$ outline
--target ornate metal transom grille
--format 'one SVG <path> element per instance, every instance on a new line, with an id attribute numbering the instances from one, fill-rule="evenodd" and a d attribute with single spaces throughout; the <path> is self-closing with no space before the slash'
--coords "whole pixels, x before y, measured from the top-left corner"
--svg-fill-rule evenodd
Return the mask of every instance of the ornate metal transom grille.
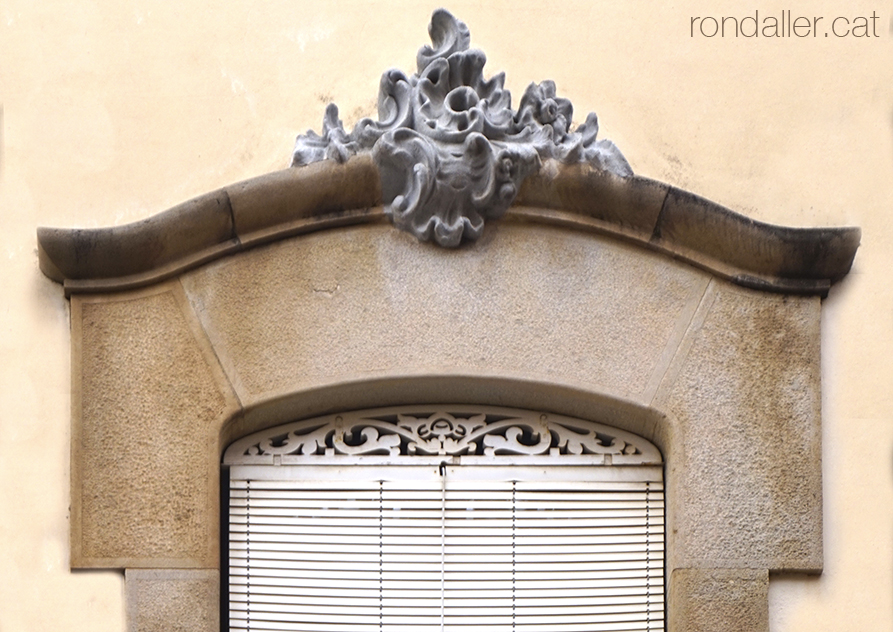
<path id="1" fill-rule="evenodd" d="M 662 466 L 658 449 L 638 436 L 592 422 L 519 410 L 452 406 L 365 411 L 298 422 L 246 437 L 228 448 L 223 462 L 230 467 L 228 611 L 231 630 L 292 630 L 298 632 L 392 632 L 664 630 Z"/>

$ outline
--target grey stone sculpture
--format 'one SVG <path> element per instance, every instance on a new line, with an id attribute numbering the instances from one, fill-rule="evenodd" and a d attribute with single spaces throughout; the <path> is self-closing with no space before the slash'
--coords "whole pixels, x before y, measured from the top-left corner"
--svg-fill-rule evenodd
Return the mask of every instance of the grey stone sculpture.
<path id="1" fill-rule="evenodd" d="M 504 72 L 485 81 L 482 71 L 487 58 L 482 51 L 471 49 L 469 28 L 444 9 L 435 11 L 428 29 L 433 45 L 421 47 L 417 55 L 418 72 L 409 77 L 395 68 L 382 74 L 378 102 L 378 121 L 363 118 L 349 135 L 344 129 L 334 103 L 327 106 L 321 136 L 311 131 L 297 138 L 291 166 L 299 166 L 327 159 L 342 163 L 357 152 L 370 151 L 379 170 L 385 211 L 396 226 L 425 241 L 433 240 L 442 246 L 455 247 L 464 239 L 475 240 L 481 235 L 485 220 L 501 217 L 516 197 L 524 178 L 538 170 L 542 160 L 554 159 L 564 163 L 584 162 L 623 177 L 633 175 L 630 166 L 616 146 L 609 140 L 596 140 L 599 122 L 594 112 L 574 131 L 570 131 L 573 109 L 570 100 L 558 97 L 552 80 L 528 86 L 517 111 L 512 109 L 510 92 L 504 89 Z"/>

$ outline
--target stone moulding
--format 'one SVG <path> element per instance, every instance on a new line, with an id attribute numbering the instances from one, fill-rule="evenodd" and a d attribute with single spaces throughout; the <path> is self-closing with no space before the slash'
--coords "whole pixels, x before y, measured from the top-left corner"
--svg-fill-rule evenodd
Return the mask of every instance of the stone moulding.
<path id="1" fill-rule="evenodd" d="M 141 221 L 123 226 L 93 229 L 37 228 L 40 268 L 47 277 L 64 284 L 66 294 L 108 292 L 147 286 L 212 261 L 259 245 L 308 232 L 386 220 L 378 170 L 370 155 L 358 155 L 341 164 L 329 160 L 297 169 L 285 169 L 218 189 Z M 639 176 L 621 177 L 585 164 L 562 164 L 550 160 L 525 180 L 505 220 L 556 225 L 610 235 L 687 262 L 743 286 L 775 292 L 825 295 L 831 284 L 843 278 L 850 269 L 862 235 L 858 228 L 788 228 L 757 222 L 710 201 L 670 185 Z"/>

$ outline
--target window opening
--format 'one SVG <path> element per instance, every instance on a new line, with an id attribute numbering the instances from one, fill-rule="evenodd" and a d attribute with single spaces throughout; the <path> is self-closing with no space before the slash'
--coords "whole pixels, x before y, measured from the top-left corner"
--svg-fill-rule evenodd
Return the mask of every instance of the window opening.
<path id="1" fill-rule="evenodd" d="M 471 413 L 368 411 L 292 424 L 240 439 L 226 453 L 224 463 L 230 467 L 228 616 L 230 630 L 413 632 L 511 631 L 664 630 L 663 515 L 662 468 L 658 451 L 643 439 L 610 427 L 553 415 L 480 407 Z"/>

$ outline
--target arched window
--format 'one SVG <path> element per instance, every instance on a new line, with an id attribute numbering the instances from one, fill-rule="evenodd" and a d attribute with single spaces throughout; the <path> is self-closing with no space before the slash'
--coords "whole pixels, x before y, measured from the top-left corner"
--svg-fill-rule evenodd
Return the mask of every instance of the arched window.
<path id="1" fill-rule="evenodd" d="M 664 513 L 661 457 L 656 447 L 636 435 L 598 424 L 551 414 L 502 408 L 448 405 L 360 411 L 292 423 L 245 437 L 230 446 L 223 459 L 229 475 L 228 532 L 228 610 L 230 630 L 291 630 L 303 632 L 480 630 L 501 631 L 664 630 Z"/>

